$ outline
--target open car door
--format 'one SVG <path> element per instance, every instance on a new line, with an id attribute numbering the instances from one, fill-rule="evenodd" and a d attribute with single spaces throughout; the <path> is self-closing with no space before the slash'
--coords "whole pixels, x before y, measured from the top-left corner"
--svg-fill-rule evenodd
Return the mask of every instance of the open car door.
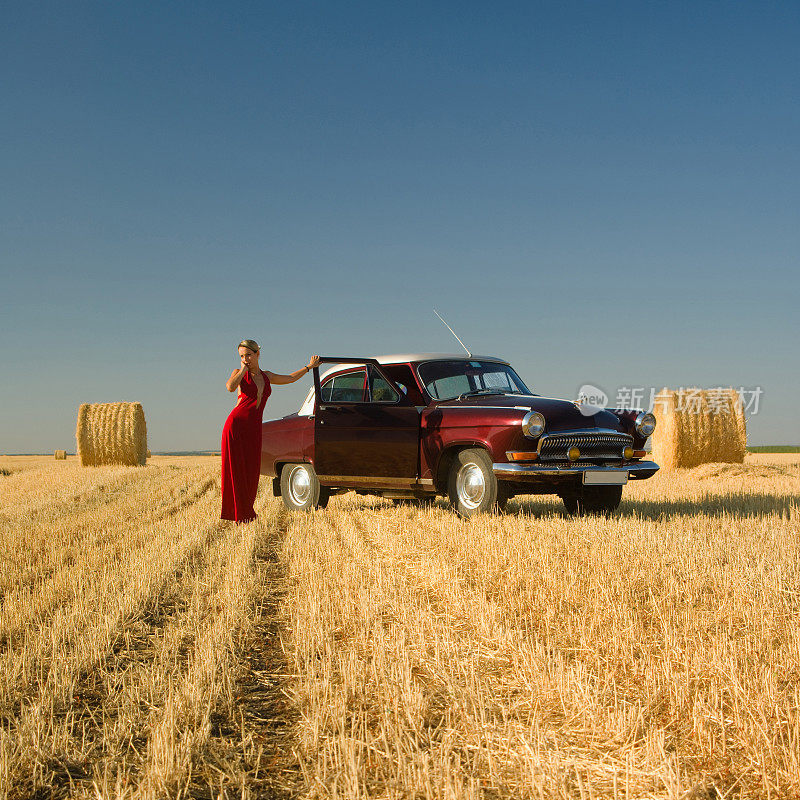
<path id="1" fill-rule="evenodd" d="M 375 359 L 323 357 L 319 363 L 351 364 L 355 366 L 336 387 L 336 379 L 329 378 L 322 386 L 318 366 L 313 369 L 316 398 L 314 421 L 314 467 L 320 482 L 326 485 L 358 487 L 406 488 L 416 483 L 418 475 L 420 414 L 400 389 L 383 371 Z"/>

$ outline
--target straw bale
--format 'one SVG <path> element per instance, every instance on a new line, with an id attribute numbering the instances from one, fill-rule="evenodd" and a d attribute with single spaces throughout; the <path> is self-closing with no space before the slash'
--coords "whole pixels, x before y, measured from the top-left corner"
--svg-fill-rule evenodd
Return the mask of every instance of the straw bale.
<path id="1" fill-rule="evenodd" d="M 746 452 L 747 444 L 746 422 L 744 412 L 744 404 L 740 395 L 731 388 L 731 392 L 735 395 L 734 406 L 734 410 L 735 414 L 737 431 L 742 452 L 742 461 Z"/>
<path id="2" fill-rule="evenodd" d="M 746 450 L 746 423 L 738 395 L 732 388 L 723 390 L 703 390 L 694 388 L 675 391 L 664 388 L 656 397 L 653 412 L 658 420 L 652 443 L 652 453 L 654 460 L 667 470 L 679 467 L 695 467 L 709 462 L 743 463 Z"/>
<path id="3" fill-rule="evenodd" d="M 64 450 L 55 450 L 54 452 L 54 456 L 55 460 L 66 460 L 66 451 Z"/>
<path id="4" fill-rule="evenodd" d="M 78 411 L 76 434 L 78 456 L 82 466 L 97 466 L 107 464 L 119 464 L 133 466 L 145 464 L 147 455 L 147 438 L 145 417 L 141 403 L 116 403 L 82 404 Z"/>
<path id="5" fill-rule="evenodd" d="M 656 428 L 652 436 L 652 457 L 664 470 L 674 469 L 678 464 L 679 457 L 680 439 L 678 426 L 677 393 L 665 387 L 655 398 L 653 412 L 657 420 Z"/>
<path id="6" fill-rule="evenodd" d="M 746 424 L 741 401 L 738 393 L 732 388 L 725 391 L 726 401 L 724 413 L 720 415 L 724 426 L 724 430 L 717 439 L 721 444 L 718 461 L 733 463 L 743 463 L 746 452 L 747 437 L 746 432 Z"/>
<path id="7" fill-rule="evenodd" d="M 694 431 L 696 435 L 696 445 L 692 453 L 695 461 L 693 466 L 697 466 L 708 461 L 717 461 L 713 454 L 717 445 L 718 437 L 714 419 L 711 413 L 711 406 L 707 392 L 700 391 L 696 407 L 690 416 L 695 420 Z"/>

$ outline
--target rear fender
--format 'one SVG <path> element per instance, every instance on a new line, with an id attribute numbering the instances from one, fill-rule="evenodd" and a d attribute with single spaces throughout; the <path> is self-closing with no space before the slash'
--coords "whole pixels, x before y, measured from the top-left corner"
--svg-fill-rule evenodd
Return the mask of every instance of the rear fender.
<path id="1" fill-rule="evenodd" d="M 275 477 L 272 478 L 272 491 L 274 497 L 281 497 L 281 475 L 283 467 L 285 466 L 287 462 L 276 462 L 274 466 L 274 471 Z"/>

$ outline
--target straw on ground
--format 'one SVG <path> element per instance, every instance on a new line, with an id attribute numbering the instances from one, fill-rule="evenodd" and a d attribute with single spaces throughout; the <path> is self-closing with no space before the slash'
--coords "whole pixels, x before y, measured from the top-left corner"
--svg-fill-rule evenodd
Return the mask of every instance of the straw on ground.
<path id="1" fill-rule="evenodd" d="M 248 527 L 219 524 L 218 458 L 157 458 L 145 469 L 14 461 L 0 487 L 0 797 L 213 797 L 648 798 L 800 796 L 800 559 L 797 456 L 749 456 L 745 464 L 707 464 L 628 486 L 618 515 L 612 518 L 565 518 L 552 498 L 512 501 L 509 514 L 460 521 L 442 504 L 422 510 L 349 495 L 333 498 L 326 511 L 289 517 L 264 481 L 256 505 L 260 519 Z"/>

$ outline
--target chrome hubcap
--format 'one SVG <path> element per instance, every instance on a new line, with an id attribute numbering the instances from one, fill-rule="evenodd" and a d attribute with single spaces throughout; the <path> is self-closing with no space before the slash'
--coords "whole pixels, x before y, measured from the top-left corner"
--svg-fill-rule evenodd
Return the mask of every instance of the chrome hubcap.
<path id="1" fill-rule="evenodd" d="M 486 493 L 486 481 L 482 470 L 476 463 L 468 463 L 461 467 L 457 475 L 456 482 L 456 487 L 459 501 L 465 508 L 474 509 L 480 506 Z"/>
<path id="2" fill-rule="evenodd" d="M 311 480 L 307 468 L 300 466 L 293 468 L 289 478 L 289 489 L 292 502 L 296 505 L 301 506 L 307 503 L 311 494 Z"/>

